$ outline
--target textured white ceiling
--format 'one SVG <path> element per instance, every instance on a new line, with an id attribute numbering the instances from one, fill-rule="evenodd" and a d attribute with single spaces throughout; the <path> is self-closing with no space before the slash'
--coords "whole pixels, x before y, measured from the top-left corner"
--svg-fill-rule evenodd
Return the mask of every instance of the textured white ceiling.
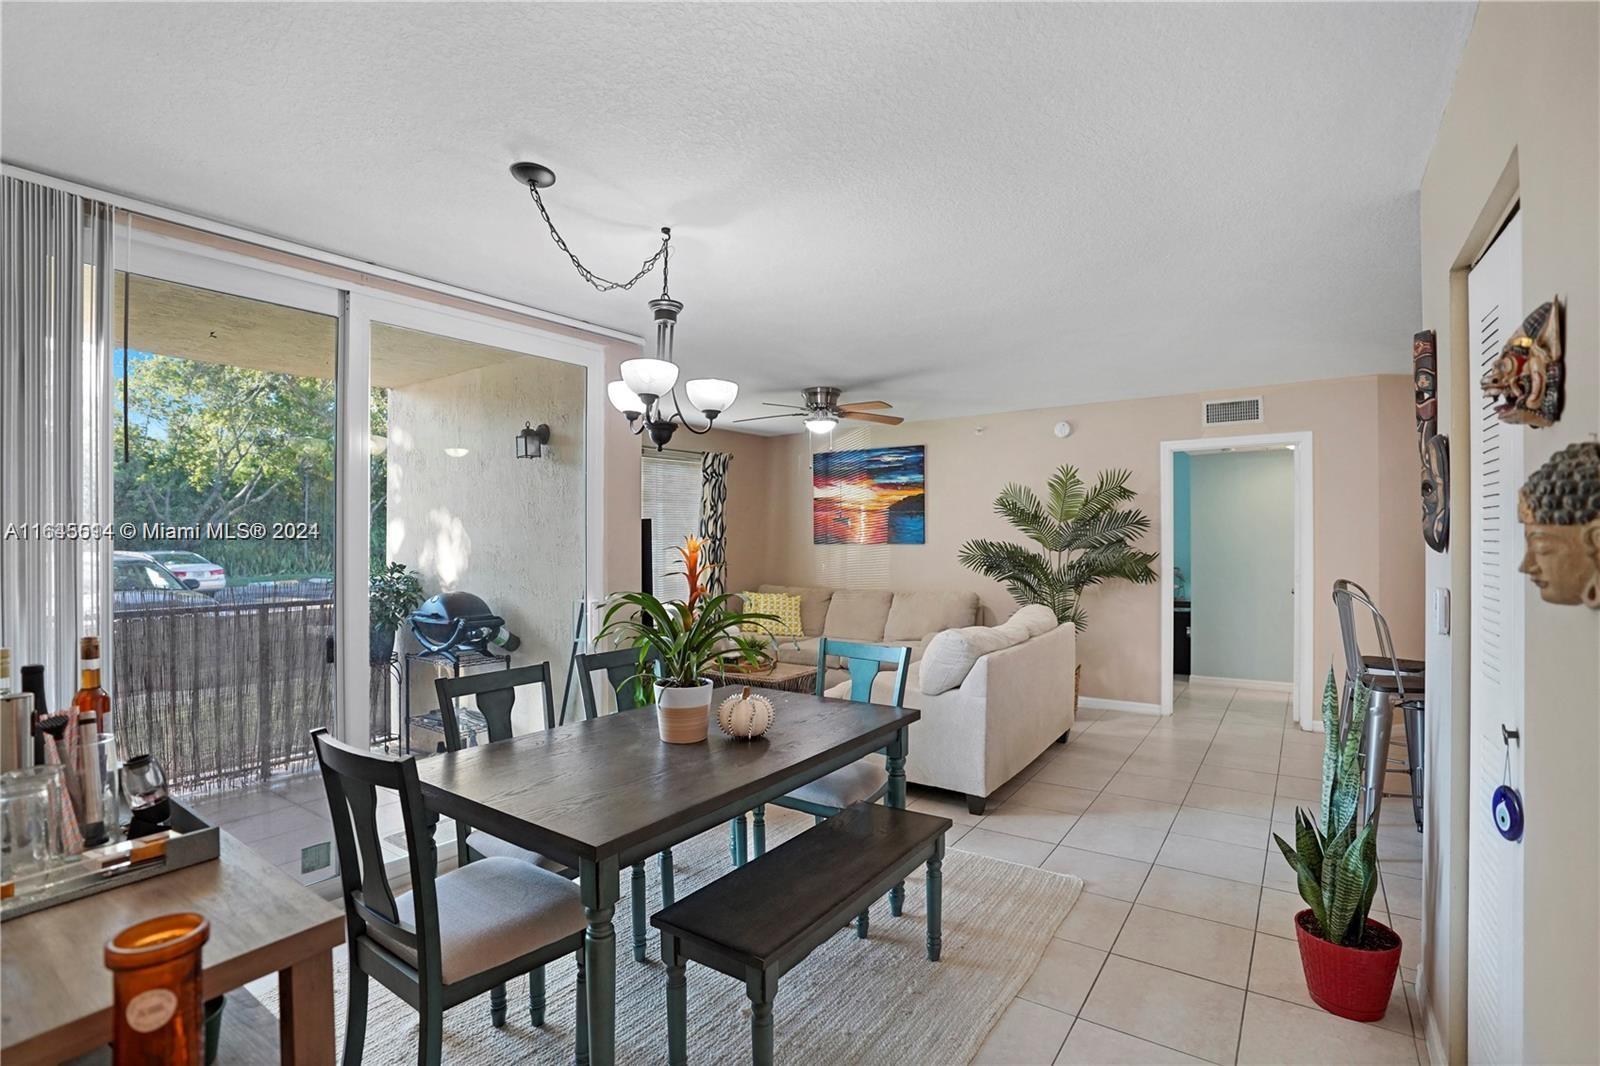
<path id="1" fill-rule="evenodd" d="M 1474 9 L 1471 4 L 1007 5 L 3 4 L 4 160 L 617 328 L 646 332 L 648 292 L 594 294 L 574 275 L 505 168 L 519 158 L 545 161 L 560 176 L 546 203 L 581 257 L 601 273 L 627 275 L 652 248 L 660 224 L 674 226 L 673 295 L 686 303 L 677 348 L 687 374 L 735 377 L 746 389 L 731 418 L 811 383 L 841 384 L 847 400 L 885 397 L 905 416 L 930 417 L 1378 372 L 1403 372 L 1418 317 L 1418 184 Z"/>

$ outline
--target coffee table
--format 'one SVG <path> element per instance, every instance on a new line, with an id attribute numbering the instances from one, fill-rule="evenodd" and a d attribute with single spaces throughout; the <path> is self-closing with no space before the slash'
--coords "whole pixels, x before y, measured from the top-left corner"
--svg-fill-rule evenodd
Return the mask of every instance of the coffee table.
<path id="1" fill-rule="evenodd" d="M 717 670 L 712 672 L 712 677 L 720 683 L 732 685 L 747 685 L 753 687 L 793 692 L 810 692 L 814 690 L 816 681 L 816 667 L 779 662 L 770 666 L 743 670 Z"/>

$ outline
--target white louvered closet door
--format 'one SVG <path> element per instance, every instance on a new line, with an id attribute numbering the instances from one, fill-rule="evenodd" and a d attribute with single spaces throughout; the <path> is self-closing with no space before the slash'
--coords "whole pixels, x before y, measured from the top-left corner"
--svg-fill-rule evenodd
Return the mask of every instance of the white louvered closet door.
<path id="1" fill-rule="evenodd" d="M 1522 240 L 1520 216 L 1514 216 L 1468 275 L 1468 305 L 1473 362 L 1469 397 L 1473 413 L 1470 445 L 1471 483 L 1471 590 L 1470 785 L 1468 799 L 1468 1055 L 1472 1063 L 1522 1062 L 1523 914 L 1523 856 L 1520 844 L 1505 841 L 1495 829 L 1489 799 L 1507 771 L 1507 752 L 1500 726 L 1520 730 L 1523 721 L 1524 615 L 1525 580 L 1517 571 L 1523 552 L 1523 534 L 1517 518 L 1517 493 L 1523 480 L 1523 427 L 1501 422 L 1475 384 L 1520 323 L 1522 316 Z M 1521 788 L 1521 745 L 1511 745 L 1509 771 L 1512 783 Z"/>

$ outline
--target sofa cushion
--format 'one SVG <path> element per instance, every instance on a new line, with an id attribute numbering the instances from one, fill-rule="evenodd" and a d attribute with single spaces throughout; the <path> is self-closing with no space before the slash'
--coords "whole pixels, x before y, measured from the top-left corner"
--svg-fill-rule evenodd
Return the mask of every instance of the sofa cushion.
<path id="1" fill-rule="evenodd" d="M 777 642 L 775 649 L 777 660 L 782 663 L 805 666 L 816 666 L 821 637 L 805 637 L 797 641 L 785 640 Z"/>
<path id="2" fill-rule="evenodd" d="M 1000 627 L 973 626 L 960 629 L 947 630 L 937 634 L 929 641 L 920 661 L 921 691 L 926 694 L 933 695 L 959 687 L 980 657 L 1022 642 L 1026 637 L 1017 635 L 1017 631 L 1009 632 Z"/>
<path id="3" fill-rule="evenodd" d="M 830 588 L 763 584 L 757 590 L 761 592 L 789 593 L 800 595 L 800 608 L 803 632 L 807 636 L 818 636 L 822 634 L 831 599 L 835 591 Z"/>
<path id="4" fill-rule="evenodd" d="M 975 593 L 946 591 L 895 592 L 882 636 L 888 642 L 918 641 L 942 630 L 972 626 L 977 620 L 978 599 Z"/>
<path id="5" fill-rule="evenodd" d="M 1030 638 L 1043 635 L 1057 628 L 1059 624 L 1052 609 L 1042 604 L 1031 604 L 1019 608 L 1007 622 L 1018 622 L 1026 629 Z"/>
<path id="6" fill-rule="evenodd" d="M 886 590 L 837 590 L 832 596 L 822 634 L 832 639 L 877 642 L 884 640 L 884 627 L 890 610 L 893 594 Z"/>
<path id="7" fill-rule="evenodd" d="M 801 597 L 797 594 L 785 593 L 746 592 L 739 595 L 745 612 L 757 614 L 768 614 L 776 617 L 776 621 L 747 622 L 741 625 L 742 632 L 763 634 L 778 639 L 803 637 L 804 633 L 801 611 Z"/>

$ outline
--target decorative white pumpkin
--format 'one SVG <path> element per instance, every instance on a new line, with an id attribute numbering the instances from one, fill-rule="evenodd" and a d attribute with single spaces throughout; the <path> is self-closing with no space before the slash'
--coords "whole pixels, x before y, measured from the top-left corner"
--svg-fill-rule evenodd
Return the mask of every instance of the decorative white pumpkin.
<path id="1" fill-rule="evenodd" d="M 752 695 L 749 687 L 745 687 L 740 694 L 728 697 L 720 704 L 717 715 L 720 728 L 726 734 L 734 738 L 751 739 L 763 735 L 774 722 L 774 710 L 770 701 L 761 695 Z"/>

